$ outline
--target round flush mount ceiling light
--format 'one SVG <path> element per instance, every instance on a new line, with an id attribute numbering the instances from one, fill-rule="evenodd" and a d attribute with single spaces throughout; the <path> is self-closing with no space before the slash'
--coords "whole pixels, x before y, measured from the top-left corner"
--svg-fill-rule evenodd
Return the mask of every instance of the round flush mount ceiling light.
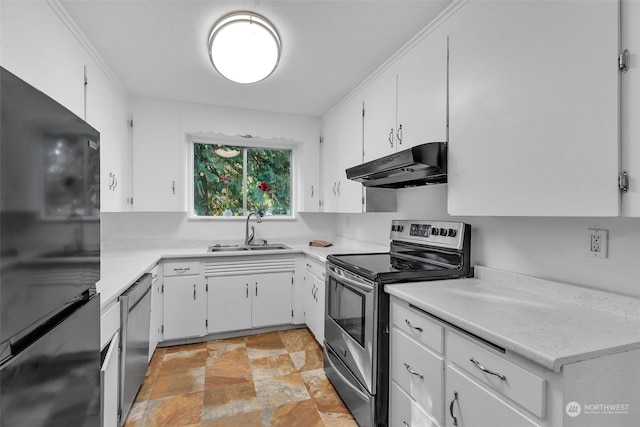
<path id="1" fill-rule="evenodd" d="M 210 33 L 208 46 L 210 59 L 214 67 L 221 75 L 230 80 L 239 83 L 253 83 L 263 80 L 273 73 L 280 59 L 281 43 L 278 33 L 270 22 L 260 15 L 250 12 L 237 12 L 226 16 L 217 22 Z"/>

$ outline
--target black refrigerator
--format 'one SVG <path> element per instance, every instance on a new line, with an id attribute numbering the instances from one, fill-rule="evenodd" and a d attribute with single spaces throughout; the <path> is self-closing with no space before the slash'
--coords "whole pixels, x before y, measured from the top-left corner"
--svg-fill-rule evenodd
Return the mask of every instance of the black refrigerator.
<path id="1" fill-rule="evenodd" d="M 100 425 L 100 304 L 95 285 L 100 275 L 100 174 L 99 133 L 72 112 L 5 69 L 0 67 L 0 301 L 0 427 L 96 427 Z"/>

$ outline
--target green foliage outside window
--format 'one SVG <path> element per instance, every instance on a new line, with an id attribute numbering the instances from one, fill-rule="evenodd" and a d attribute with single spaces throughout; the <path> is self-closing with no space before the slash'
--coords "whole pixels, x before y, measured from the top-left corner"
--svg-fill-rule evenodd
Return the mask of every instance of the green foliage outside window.
<path id="1" fill-rule="evenodd" d="M 194 211 L 197 216 L 244 216 L 251 211 L 256 211 L 263 215 L 291 215 L 291 150 L 238 147 L 214 144 L 194 143 Z M 246 182 L 243 176 L 246 169 Z"/>

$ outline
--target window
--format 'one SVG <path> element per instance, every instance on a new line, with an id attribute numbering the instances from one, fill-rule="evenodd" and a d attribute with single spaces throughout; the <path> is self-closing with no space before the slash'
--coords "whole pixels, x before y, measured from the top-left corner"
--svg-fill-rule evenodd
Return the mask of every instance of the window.
<path id="1" fill-rule="evenodd" d="M 206 217 L 233 216 L 245 216 L 252 211 L 256 211 L 262 216 L 291 216 L 291 162 L 292 154 L 290 149 L 273 149 L 193 142 L 193 211 L 195 216 Z"/>

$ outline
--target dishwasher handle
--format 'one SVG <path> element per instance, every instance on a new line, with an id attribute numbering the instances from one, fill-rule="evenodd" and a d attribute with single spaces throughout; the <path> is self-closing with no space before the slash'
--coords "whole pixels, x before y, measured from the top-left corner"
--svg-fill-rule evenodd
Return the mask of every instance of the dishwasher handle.
<path id="1" fill-rule="evenodd" d="M 128 312 L 132 311 L 145 296 L 151 291 L 152 283 L 152 277 L 151 273 L 147 273 L 142 276 L 130 287 L 122 294 L 121 298 L 126 297 L 128 301 Z"/>

